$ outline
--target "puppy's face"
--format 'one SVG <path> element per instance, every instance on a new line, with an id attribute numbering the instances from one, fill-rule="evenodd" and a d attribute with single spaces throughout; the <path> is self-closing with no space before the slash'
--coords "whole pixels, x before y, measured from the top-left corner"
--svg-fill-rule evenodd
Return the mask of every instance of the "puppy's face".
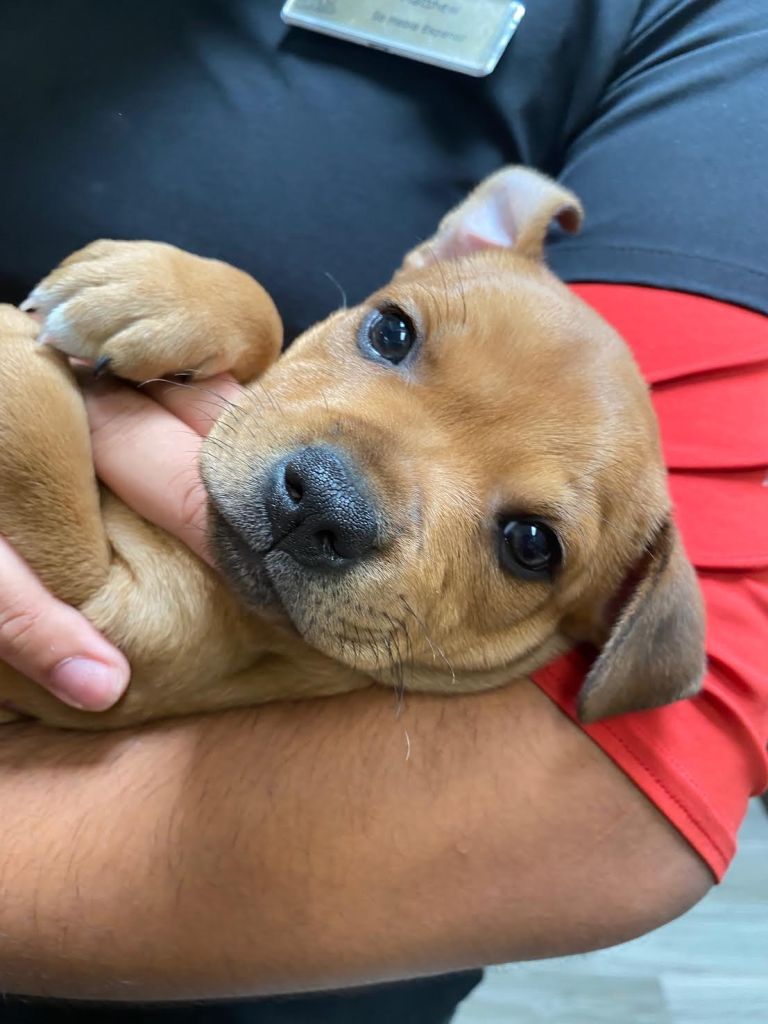
<path id="1" fill-rule="evenodd" d="M 212 505 L 212 543 L 223 570 L 250 604 L 286 616 L 309 645 L 386 683 L 418 690 L 478 690 L 523 675 L 578 641 L 607 642 L 622 588 L 640 574 L 668 520 L 668 500 L 656 426 L 645 385 L 623 341 L 534 258 L 497 248 L 409 267 L 361 306 L 339 312 L 304 335 L 219 422 L 204 453 L 203 470 Z"/>

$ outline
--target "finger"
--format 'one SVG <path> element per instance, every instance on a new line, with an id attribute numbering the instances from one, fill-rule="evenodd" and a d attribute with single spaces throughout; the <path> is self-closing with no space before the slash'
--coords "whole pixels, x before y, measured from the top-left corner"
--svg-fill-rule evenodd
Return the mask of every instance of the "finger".
<path id="1" fill-rule="evenodd" d="M 227 373 L 195 383 L 184 383 L 173 381 L 153 381 L 141 386 L 141 391 L 152 398 L 202 436 L 206 436 L 219 416 L 233 406 L 237 406 L 243 394 L 243 387 Z"/>
<path id="2" fill-rule="evenodd" d="M 123 693 L 129 681 L 130 668 L 124 656 L 109 644 L 83 616 L 48 593 L 26 564 L 4 540 L 0 539 L 0 659 L 45 688 L 69 705 L 86 710 L 98 711 L 110 708 Z"/>
<path id="3" fill-rule="evenodd" d="M 91 427 L 94 459 L 97 475 L 110 490 L 146 519 L 180 539 L 200 557 L 211 562 L 206 543 L 207 500 L 198 469 L 199 453 L 202 441 L 199 433 L 145 395 L 124 386 L 99 384 L 86 387 L 84 394 Z"/>

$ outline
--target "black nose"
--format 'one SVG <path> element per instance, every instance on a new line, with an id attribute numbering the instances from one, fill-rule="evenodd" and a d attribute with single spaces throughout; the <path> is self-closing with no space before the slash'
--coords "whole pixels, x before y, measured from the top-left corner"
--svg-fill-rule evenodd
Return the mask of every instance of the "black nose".
<path id="1" fill-rule="evenodd" d="M 281 460 L 273 470 L 268 484 L 265 504 L 276 548 L 286 551 L 303 565 L 319 569 L 345 568 L 374 548 L 378 532 L 376 510 L 359 474 L 339 451 L 330 446 L 318 445 L 298 450 Z"/>

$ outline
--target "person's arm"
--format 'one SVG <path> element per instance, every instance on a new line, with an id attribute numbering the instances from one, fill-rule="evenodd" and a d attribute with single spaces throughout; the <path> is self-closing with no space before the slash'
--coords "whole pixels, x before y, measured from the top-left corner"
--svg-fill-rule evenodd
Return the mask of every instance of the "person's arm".
<path id="1" fill-rule="evenodd" d="M 0 798 L 4 836 L 0 849 L 0 978 L 4 991 L 122 999 L 214 997 L 326 988 L 495 962 L 581 951 L 630 938 L 669 920 L 699 900 L 713 881 L 704 863 L 617 767 L 530 683 L 480 695 L 445 698 L 409 696 L 399 717 L 394 697 L 383 690 L 177 722 L 129 733 L 95 736 L 47 732 L 32 726 L 7 726 L 0 736 Z M 150 516 L 154 493 L 168 496 L 158 507 L 165 527 L 188 533 L 197 513 L 187 485 L 191 447 L 179 440 L 177 472 L 169 473 L 167 431 L 185 429 L 137 395 L 121 391 L 92 405 L 96 463 L 110 484 Z"/>
<path id="2" fill-rule="evenodd" d="M 333 987 L 488 963 L 579 952 L 629 939 L 678 915 L 699 899 L 711 884 L 710 873 L 683 840 L 617 768 L 531 684 L 479 696 L 436 699 L 410 697 L 400 718 L 393 698 L 381 691 L 190 720 L 121 735 L 79 736 L 17 726 L 0 744 L 0 800 L 3 838 L 0 854 L 0 977 L 5 991 L 87 998 L 146 999 L 230 996 Z"/>

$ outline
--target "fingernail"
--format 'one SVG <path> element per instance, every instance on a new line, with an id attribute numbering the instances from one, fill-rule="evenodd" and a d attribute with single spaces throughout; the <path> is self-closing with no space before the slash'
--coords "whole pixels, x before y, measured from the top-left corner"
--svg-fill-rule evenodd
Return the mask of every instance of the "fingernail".
<path id="1" fill-rule="evenodd" d="M 75 656 L 64 660 L 55 666 L 51 673 L 49 688 L 55 695 L 69 705 L 82 710 L 98 711 L 105 710 L 113 705 L 122 694 L 126 682 L 124 673 L 120 668 L 102 663 L 85 657 Z"/>

